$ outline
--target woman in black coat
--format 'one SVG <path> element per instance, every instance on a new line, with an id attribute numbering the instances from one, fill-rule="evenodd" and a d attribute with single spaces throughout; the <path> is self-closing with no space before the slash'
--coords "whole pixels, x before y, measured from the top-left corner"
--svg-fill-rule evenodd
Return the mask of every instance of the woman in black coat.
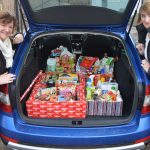
<path id="1" fill-rule="evenodd" d="M 150 58 L 150 35 L 149 31 L 150 25 L 150 2 L 147 2 L 143 4 L 140 9 L 139 14 L 138 20 L 139 26 L 138 24 L 136 28 L 138 32 L 138 43 L 136 45 L 137 50 L 138 48 L 139 54 L 140 54 L 142 59 L 142 63 L 141 65 L 146 72 L 150 75 L 150 62 L 149 64 Z"/>
<path id="2" fill-rule="evenodd" d="M 145 45 L 145 41 L 146 37 L 148 31 L 147 30 L 144 26 L 142 22 L 140 25 L 139 23 L 136 27 L 138 34 L 138 42 L 136 43 L 136 47 L 138 44 L 142 44 L 144 46 Z"/>

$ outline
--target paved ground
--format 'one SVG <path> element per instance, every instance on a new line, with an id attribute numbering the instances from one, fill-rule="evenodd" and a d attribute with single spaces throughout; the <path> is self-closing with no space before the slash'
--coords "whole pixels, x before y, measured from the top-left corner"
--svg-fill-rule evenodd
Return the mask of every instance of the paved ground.
<path id="1" fill-rule="evenodd" d="M 0 150 L 10 150 L 12 149 L 7 148 L 2 142 L 0 139 Z"/>

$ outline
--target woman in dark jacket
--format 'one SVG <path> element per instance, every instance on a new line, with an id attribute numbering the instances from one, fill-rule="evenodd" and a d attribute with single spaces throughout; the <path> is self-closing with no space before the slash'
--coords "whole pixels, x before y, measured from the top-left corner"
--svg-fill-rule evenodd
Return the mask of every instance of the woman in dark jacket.
<path id="1" fill-rule="evenodd" d="M 138 42 L 136 44 L 136 48 L 137 48 L 140 55 L 141 60 L 142 59 L 146 58 L 144 56 L 145 42 L 146 37 L 147 33 L 147 30 L 142 23 L 140 25 L 139 23 L 136 27 L 138 34 Z"/>
<path id="2" fill-rule="evenodd" d="M 145 41 L 146 37 L 148 31 L 147 30 L 144 26 L 142 22 L 140 25 L 139 23 L 136 27 L 138 34 L 138 43 L 136 44 L 140 44 L 141 42 L 141 44 L 145 45 Z"/>
<path id="3" fill-rule="evenodd" d="M 136 28 L 138 32 L 138 44 L 137 42 L 136 46 L 140 54 L 142 59 L 142 63 L 141 65 L 146 72 L 150 75 L 150 62 L 149 64 L 150 58 L 150 35 L 149 31 L 150 25 L 150 2 L 147 2 L 143 4 L 140 9 L 139 14 L 138 20 L 139 26 L 138 24 Z"/>

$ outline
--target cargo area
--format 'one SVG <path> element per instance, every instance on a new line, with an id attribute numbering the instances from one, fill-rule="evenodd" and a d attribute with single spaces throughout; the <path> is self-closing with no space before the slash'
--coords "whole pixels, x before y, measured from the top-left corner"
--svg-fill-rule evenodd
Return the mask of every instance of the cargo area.
<path id="1" fill-rule="evenodd" d="M 19 102 L 20 114 L 28 121 L 32 123 L 42 124 L 69 125 L 91 126 L 117 124 L 128 121 L 132 116 L 136 107 L 135 94 L 136 88 L 136 80 L 125 46 L 121 40 L 117 37 L 110 35 L 90 33 L 68 32 L 63 33 L 58 33 L 47 35 L 43 35 L 38 37 L 33 41 L 29 50 L 23 67 L 22 68 L 20 76 L 20 83 L 18 83 L 20 99 Z"/>

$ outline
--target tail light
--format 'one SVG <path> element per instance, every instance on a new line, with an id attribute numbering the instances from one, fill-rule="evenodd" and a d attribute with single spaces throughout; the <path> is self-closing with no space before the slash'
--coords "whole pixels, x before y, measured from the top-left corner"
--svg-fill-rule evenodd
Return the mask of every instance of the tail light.
<path id="1" fill-rule="evenodd" d="M 143 138 L 136 141 L 135 140 L 135 144 L 148 141 L 150 140 L 150 136 Z"/>
<path id="2" fill-rule="evenodd" d="M 12 112 L 12 109 L 10 103 L 8 92 L 8 84 L 4 84 L 6 85 L 0 85 L 0 110 L 5 111 L 3 112 L 8 112 L 8 113 Z"/>
<path id="3" fill-rule="evenodd" d="M 6 141 L 10 141 L 14 143 L 18 143 L 18 141 L 8 137 L 2 134 L 0 134 L 0 137 L 6 140 Z"/>
<path id="4" fill-rule="evenodd" d="M 143 106 L 142 110 L 142 114 L 145 114 L 150 113 L 150 85 L 148 85 L 147 87 L 146 85 L 145 97 Z"/>

